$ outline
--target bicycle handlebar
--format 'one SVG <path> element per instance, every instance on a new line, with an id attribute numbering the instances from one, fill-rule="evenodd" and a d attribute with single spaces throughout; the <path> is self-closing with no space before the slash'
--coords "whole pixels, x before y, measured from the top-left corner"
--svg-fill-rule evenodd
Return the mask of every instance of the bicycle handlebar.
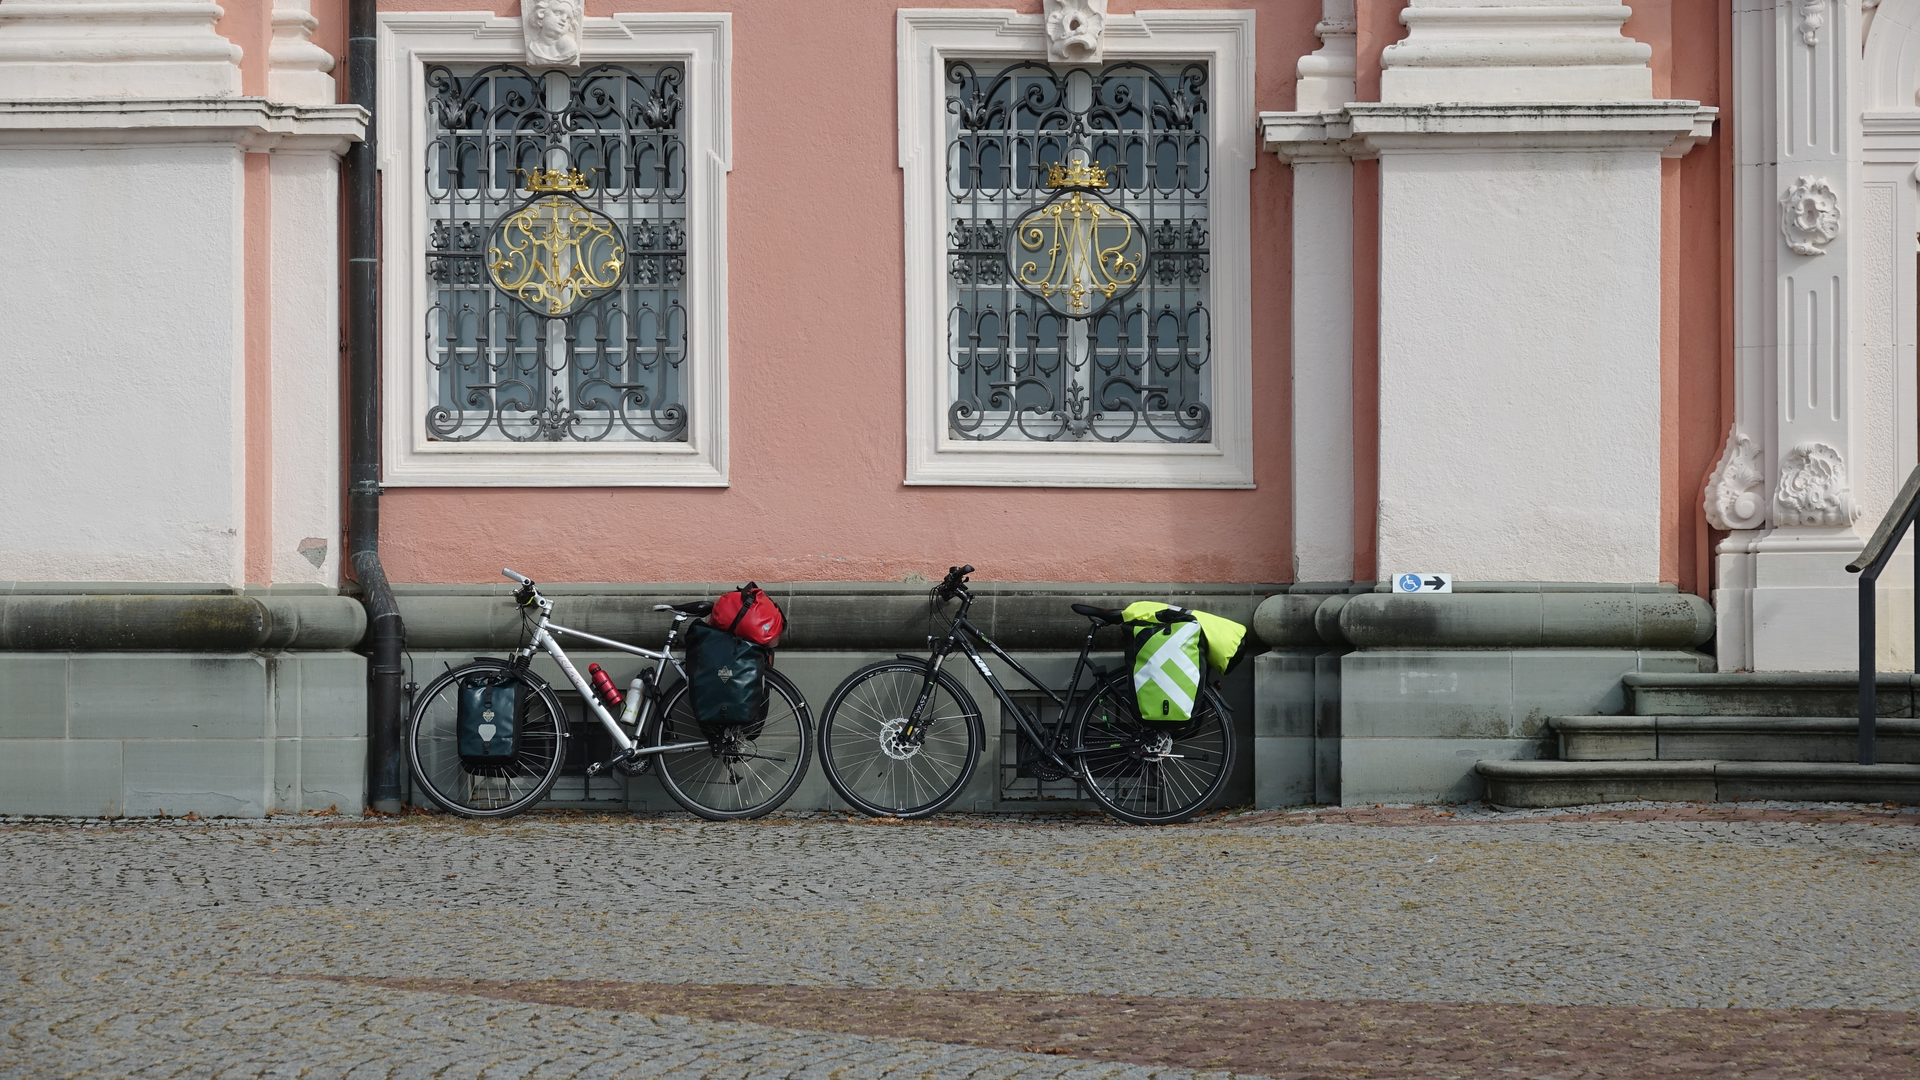
<path id="1" fill-rule="evenodd" d="M 502 572 L 505 577 L 516 581 L 524 585 L 533 585 L 533 580 L 510 569 L 503 568 Z"/>
<path id="2" fill-rule="evenodd" d="M 974 567 L 970 565 L 950 567 L 949 572 L 939 585 L 934 589 L 935 593 L 944 599 L 949 599 L 965 590 L 968 575 L 974 572 Z"/>

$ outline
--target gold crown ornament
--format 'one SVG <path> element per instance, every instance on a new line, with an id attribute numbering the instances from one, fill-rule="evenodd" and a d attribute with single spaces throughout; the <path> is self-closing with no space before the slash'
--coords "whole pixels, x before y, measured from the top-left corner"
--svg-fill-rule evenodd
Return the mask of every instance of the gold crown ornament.
<path id="1" fill-rule="evenodd" d="M 532 170 L 519 170 L 526 179 L 525 190 L 530 193 L 576 192 L 589 190 L 591 185 L 586 174 L 577 168 L 568 170 L 536 168 Z"/>
<path id="2" fill-rule="evenodd" d="M 1049 166 L 1047 189 L 1069 188 L 1104 188 L 1108 182 L 1106 171 L 1099 165 L 1082 160 L 1072 162 L 1065 166 L 1057 163 Z"/>

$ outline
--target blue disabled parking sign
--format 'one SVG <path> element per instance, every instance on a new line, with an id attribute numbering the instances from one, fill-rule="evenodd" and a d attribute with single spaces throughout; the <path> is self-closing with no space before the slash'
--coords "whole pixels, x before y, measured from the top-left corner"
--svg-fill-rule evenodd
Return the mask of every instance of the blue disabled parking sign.
<path id="1" fill-rule="evenodd" d="M 1451 593 L 1452 578 L 1451 574 L 1406 572 L 1394 575 L 1392 580 L 1394 593 Z"/>

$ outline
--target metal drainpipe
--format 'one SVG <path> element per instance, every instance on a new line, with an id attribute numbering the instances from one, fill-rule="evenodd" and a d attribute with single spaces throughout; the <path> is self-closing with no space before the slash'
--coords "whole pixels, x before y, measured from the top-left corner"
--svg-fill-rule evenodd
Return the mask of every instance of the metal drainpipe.
<path id="1" fill-rule="evenodd" d="M 347 67 L 349 102 L 367 110 L 369 120 L 364 141 L 351 146 L 344 158 L 348 244 L 349 491 L 348 556 L 368 614 L 368 805 L 378 813 L 399 813 L 402 808 L 401 655 L 405 630 L 378 552 L 380 495 L 378 331 L 379 327 L 377 206 L 378 200 L 374 117 L 376 112 L 376 0 L 349 0 Z"/>

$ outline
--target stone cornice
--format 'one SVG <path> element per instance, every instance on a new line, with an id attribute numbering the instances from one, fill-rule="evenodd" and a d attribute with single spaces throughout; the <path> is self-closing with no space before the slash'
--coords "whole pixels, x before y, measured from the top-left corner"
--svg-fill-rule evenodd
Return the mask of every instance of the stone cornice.
<path id="1" fill-rule="evenodd" d="M 353 105 L 295 106 L 257 98 L 213 99 L 75 100 L 0 101 L 0 145 L 82 146 L 131 145 L 231 144 L 249 151 L 288 150 L 344 152 L 349 144 L 363 140 L 368 117 L 364 109 Z"/>
<path id="2" fill-rule="evenodd" d="M 1382 150 L 1402 151 L 1475 149 L 1502 150 L 1653 148 L 1675 158 L 1711 136 L 1718 109 L 1687 100 L 1647 101 L 1401 104 L 1355 102 L 1336 112 L 1263 112 L 1257 117 L 1262 148 L 1289 162 L 1374 157 Z"/>
<path id="3" fill-rule="evenodd" d="M 1265 112 L 1258 114 L 1257 120 L 1262 151 L 1275 154 L 1287 163 L 1344 159 L 1369 156 L 1367 150 L 1352 141 L 1353 128 L 1349 114 L 1343 110 L 1321 112 Z"/>
<path id="4" fill-rule="evenodd" d="M 1350 118 L 1353 141 L 1373 152 L 1464 149 L 1511 150 L 1653 149 L 1682 152 L 1711 135 L 1718 109 L 1689 100 L 1631 100 L 1627 101 L 1404 104 L 1350 103 L 1345 111 Z"/>

